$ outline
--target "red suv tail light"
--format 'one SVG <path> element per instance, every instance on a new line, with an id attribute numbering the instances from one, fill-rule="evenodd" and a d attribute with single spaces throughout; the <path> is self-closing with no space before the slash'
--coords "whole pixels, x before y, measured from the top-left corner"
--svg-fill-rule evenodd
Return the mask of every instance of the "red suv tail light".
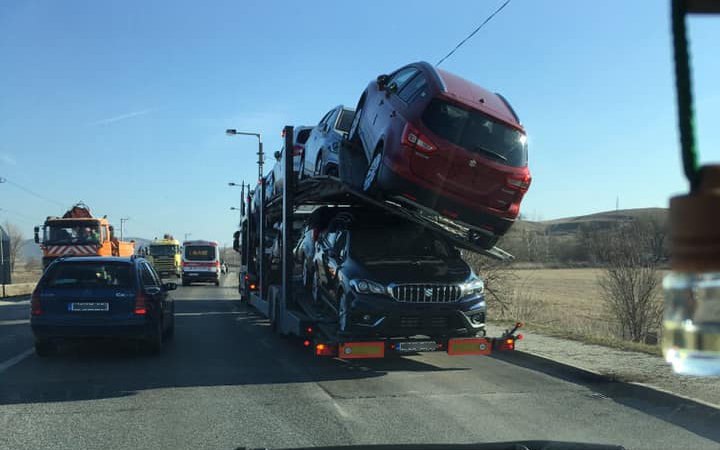
<path id="1" fill-rule="evenodd" d="M 147 297 L 140 291 L 135 298 L 134 313 L 138 315 L 143 315 L 147 313 Z"/>
<path id="2" fill-rule="evenodd" d="M 295 144 L 293 148 L 293 156 L 302 156 L 304 151 L 304 145 L 299 144 Z"/>
<path id="3" fill-rule="evenodd" d="M 437 146 L 432 143 L 428 138 L 421 134 L 418 130 L 408 123 L 404 129 L 402 137 L 402 144 L 426 153 L 431 153 L 437 150 Z"/>
<path id="4" fill-rule="evenodd" d="M 532 177 L 528 174 L 522 175 L 508 175 L 506 182 L 508 187 L 519 190 L 523 193 L 527 191 L 530 185 Z"/>
<path id="5" fill-rule="evenodd" d="M 37 288 L 32 292 L 31 303 L 31 315 L 35 316 L 44 314 L 43 313 L 40 298 L 39 290 Z"/>

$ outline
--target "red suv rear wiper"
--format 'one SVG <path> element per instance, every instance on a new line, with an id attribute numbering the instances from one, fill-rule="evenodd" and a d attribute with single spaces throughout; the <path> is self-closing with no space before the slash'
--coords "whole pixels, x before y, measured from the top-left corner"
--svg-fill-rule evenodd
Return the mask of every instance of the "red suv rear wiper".
<path id="1" fill-rule="evenodd" d="M 478 145 L 474 147 L 474 150 L 479 151 L 485 153 L 502 160 L 506 162 L 509 160 L 503 155 L 486 148 Z"/>

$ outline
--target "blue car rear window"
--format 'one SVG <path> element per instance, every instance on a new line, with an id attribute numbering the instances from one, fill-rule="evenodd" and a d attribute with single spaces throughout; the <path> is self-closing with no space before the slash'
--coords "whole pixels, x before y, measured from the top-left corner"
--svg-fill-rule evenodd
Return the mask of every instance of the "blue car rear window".
<path id="1" fill-rule="evenodd" d="M 126 263 L 85 262 L 83 263 L 71 263 L 57 264 L 51 267 L 45 277 L 43 285 L 49 288 L 62 288 L 64 287 L 73 288 L 111 287 L 124 288 L 129 288 L 133 287 L 132 276 L 132 266 Z"/>

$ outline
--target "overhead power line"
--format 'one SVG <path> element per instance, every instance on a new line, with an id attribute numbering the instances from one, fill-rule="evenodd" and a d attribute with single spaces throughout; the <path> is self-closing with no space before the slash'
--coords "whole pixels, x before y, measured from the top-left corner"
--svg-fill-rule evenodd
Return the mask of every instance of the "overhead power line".
<path id="1" fill-rule="evenodd" d="M 439 60 L 435 65 L 438 66 L 449 57 L 470 39 L 486 24 L 496 15 L 504 8 L 509 4 L 511 0 L 506 0 L 501 6 L 490 15 L 469 35 L 464 39 L 452 50 L 445 56 Z"/>
<path id="2" fill-rule="evenodd" d="M 4 182 L 10 184 L 23 191 L 38 198 L 43 200 L 60 206 L 64 208 L 68 206 L 57 201 L 44 196 L 33 191 L 6 178 L 2 178 Z"/>

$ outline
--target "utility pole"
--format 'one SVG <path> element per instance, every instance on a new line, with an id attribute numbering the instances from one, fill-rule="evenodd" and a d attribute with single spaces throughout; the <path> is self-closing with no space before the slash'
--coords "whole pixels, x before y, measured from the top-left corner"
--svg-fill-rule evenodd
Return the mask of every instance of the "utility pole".
<path id="1" fill-rule="evenodd" d="M 128 217 L 126 218 L 121 218 L 120 221 L 120 238 L 121 242 L 123 240 L 124 226 L 124 222 L 128 221 L 131 219 Z"/>
<path id="2" fill-rule="evenodd" d="M 620 210 L 619 209 L 619 195 L 617 195 L 616 200 L 616 211 Z"/>

